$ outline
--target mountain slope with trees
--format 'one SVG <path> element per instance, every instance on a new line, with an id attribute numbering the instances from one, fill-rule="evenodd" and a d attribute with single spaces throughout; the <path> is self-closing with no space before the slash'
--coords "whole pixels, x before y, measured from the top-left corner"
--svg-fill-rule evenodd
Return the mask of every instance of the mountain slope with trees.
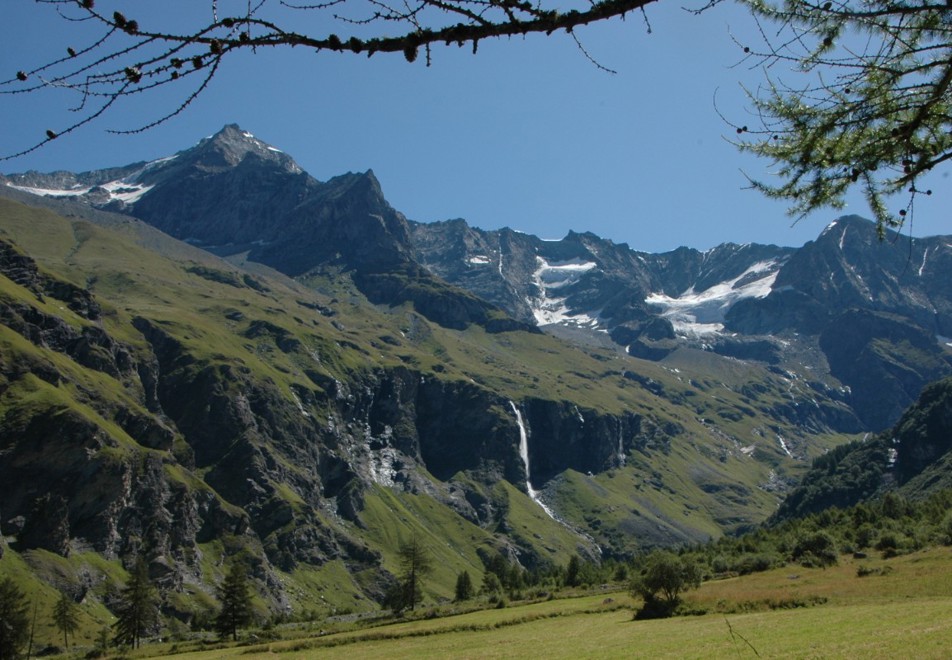
<path id="1" fill-rule="evenodd" d="M 798 487 L 788 494 L 774 517 L 780 520 L 819 512 L 831 507 L 847 508 L 890 493 L 911 499 L 922 499 L 939 491 L 952 489 L 952 447 L 949 440 L 952 435 L 952 379 L 945 379 L 925 386 L 915 405 L 908 408 L 893 428 L 877 435 L 842 445 L 816 459 Z"/>

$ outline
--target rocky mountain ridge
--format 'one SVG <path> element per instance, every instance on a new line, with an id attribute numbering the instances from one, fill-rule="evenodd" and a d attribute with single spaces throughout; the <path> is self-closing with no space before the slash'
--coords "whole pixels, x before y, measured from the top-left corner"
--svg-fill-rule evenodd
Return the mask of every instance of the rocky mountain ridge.
<path id="1" fill-rule="evenodd" d="M 952 372 L 946 338 L 952 335 L 952 292 L 944 284 L 952 273 L 952 237 L 914 239 L 892 233 L 881 241 L 872 223 L 851 215 L 837 220 L 803 248 L 725 244 L 704 252 L 684 247 L 664 254 L 643 253 L 588 233 L 570 233 L 560 241 L 547 241 L 511 230 L 483 231 L 458 220 L 434 223 L 411 222 L 387 203 L 374 173 L 346 174 L 321 183 L 306 173 L 285 153 L 232 124 L 189 149 L 149 163 L 75 175 L 66 173 L 10 175 L 3 182 L 28 192 L 78 199 L 98 207 L 132 214 L 169 234 L 223 256 L 243 254 L 246 261 L 262 263 L 294 278 L 335 267 L 351 273 L 361 292 L 374 303 L 392 305 L 410 301 L 428 319 L 459 330 L 473 322 L 497 330 L 544 328 L 583 343 L 608 338 L 634 356 L 658 362 L 682 347 L 700 348 L 725 357 L 774 365 L 808 380 L 822 379 L 832 390 L 843 386 L 863 427 L 878 431 L 893 423 L 926 383 Z"/>
<path id="2" fill-rule="evenodd" d="M 776 365 L 806 377 L 824 372 L 849 389 L 850 399 L 865 427 L 878 430 L 895 421 L 924 384 L 949 373 L 948 344 L 950 289 L 940 283 L 952 266 L 952 239 L 946 236 L 915 239 L 892 234 L 880 242 L 872 222 L 848 215 L 830 224 L 817 239 L 800 248 L 727 244 L 702 252 L 684 247 L 666 254 L 640 253 L 590 234 L 570 234 L 560 241 L 547 241 L 508 230 L 489 232 L 471 228 L 462 220 L 411 226 L 420 260 L 440 276 L 501 306 L 514 316 L 554 331 L 560 326 L 606 333 L 631 355 L 661 361 L 680 347 L 693 346 L 728 357 Z"/>
<path id="3" fill-rule="evenodd" d="M 352 273 L 360 291 L 374 303 L 392 305 L 411 301 L 426 318 L 457 329 L 475 323 L 497 330 L 543 328 L 578 341 L 603 341 L 604 334 L 635 357 L 659 361 L 681 347 L 699 348 L 730 358 L 775 365 L 808 380 L 819 378 L 832 388 L 845 387 L 862 426 L 877 431 L 894 422 L 924 384 L 952 372 L 946 338 L 952 335 L 952 292 L 944 284 L 952 272 L 952 237 L 914 239 L 892 233 L 881 241 L 872 223 L 854 216 L 839 218 L 803 248 L 725 244 L 703 252 L 685 247 L 661 255 L 639 252 L 591 234 L 570 232 L 563 240 L 547 241 L 511 230 L 483 231 L 458 220 L 433 223 L 411 222 L 387 203 L 374 173 L 346 174 L 322 183 L 307 175 L 289 156 L 233 124 L 189 149 L 150 163 L 76 175 L 64 173 L 10 175 L 3 180 L 7 185 L 39 194 L 76 198 L 102 208 L 130 213 L 171 235 L 223 256 L 243 254 L 246 261 L 262 263 L 295 278 L 334 267 Z M 870 319 L 879 329 L 871 335 L 861 331 Z M 884 341 L 903 350 L 876 349 Z M 867 338 L 861 345 L 853 337 L 854 329 Z"/>

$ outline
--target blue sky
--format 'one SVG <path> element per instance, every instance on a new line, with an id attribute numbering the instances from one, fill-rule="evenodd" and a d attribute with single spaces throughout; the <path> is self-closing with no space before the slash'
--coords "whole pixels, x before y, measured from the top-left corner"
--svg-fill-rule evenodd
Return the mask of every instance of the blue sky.
<path id="1" fill-rule="evenodd" d="M 745 11 L 727 2 L 697 17 L 681 9 L 697 0 L 661 1 L 647 10 L 651 33 L 640 15 L 576 31 L 586 48 L 601 64 L 619 72 L 609 75 L 589 62 L 564 34 L 482 42 L 475 57 L 469 47 L 435 47 L 430 68 L 420 59 L 409 65 L 400 54 L 365 56 L 286 49 L 232 57 L 206 92 L 187 111 L 163 125 L 137 136 L 113 136 L 105 130 L 134 128 L 175 108 L 175 99 L 164 94 L 132 100 L 79 132 L 59 139 L 33 154 L 0 163 L 1 172 L 96 169 L 166 156 L 185 147 L 233 122 L 293 156 L 303 168 L 322 181 L 339 173 L 373 169 L 392 205 L 413 220 L 432 221 L 459 217 L 489 230 L 506 226 L 547 238 L 561 238 L 568 230 L 589 231 L 639 250 L 658 252 L 684 245 L 704 249 L 726 241 L 802 245 L 842 212 L 827 209 L 792 225 L 784 206 L 748 189 L 744 173 L 769 178 L 769 163 L 740 155 L 726 139 L 734 134 L 717 111 L 740 124 L 748 122 L 741 82 L 755 88 L 763 74 L 734 66 L 742 55 L 731 34 L 742 41 L 755 35 Z M 0 79 L 59 55 L 76 39 L 50 8 L 27 0 L 5 0 L 0 35 Z M 52 95 L 0 96 L 0 155 L 19 151 L 48 128 L 57 130 L 69 121 L 66 96 Z M 947 233 L 946 174 L 935 174 L 929 184 L 938 194 L 917 203 L 913 235 Z M 167 0 L 162 17 L 140 16 L 140 21 L 174 19 L 174 6 L 209 6 L 193 0 Z M 844 212 L 869 215 L 858 195 Z"/>

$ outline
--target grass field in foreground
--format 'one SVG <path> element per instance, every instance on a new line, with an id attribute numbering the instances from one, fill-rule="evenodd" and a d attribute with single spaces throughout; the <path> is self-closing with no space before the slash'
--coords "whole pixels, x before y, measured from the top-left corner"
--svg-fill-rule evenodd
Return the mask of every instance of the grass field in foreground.
<path id="1" fill-rule="evenodd" d="M 718 615 L 640 622 L 632 621 L 630 612 L 618 610 L 612 612 L 541 619 L 493 630 L 448 632 L 391 639 L 367 640 L 339 646 L 303 648 L 305 641 L 272 644 L 268 647 L 241 648 L 195 653 L 176 657 L 194 659 L 234 657 L 252 660 L 263 658 L 421 658 L 709 658 L 730 657 L 811 658 L 948 658 L 952 644 L 952 599 L 931 599 L 878 605 L 831 606 L 724 616 Z"/>
<path id="2" fill-rule="evenodd" d="M 691 605 L 707 609 L 708 614 L 654 621 L 633 621 L 627 595 L 603 594 L 396 624 L 324 636 L 178 655 L 189 660 L 220 658 L 377 658 L 756 658 L 949 658 L 952 654 L 952 553 L 948 548 L 939 548 L 893 559 L 843 560 L 839 566 L 824 570 L 791 566 L 761 574 L 707 583 L 690 596 Z M 860 564 L 875 572 L 866 577 L 856 576 Z M 824 602 L 808 607 L 792 607 L 797 603 Z"/>

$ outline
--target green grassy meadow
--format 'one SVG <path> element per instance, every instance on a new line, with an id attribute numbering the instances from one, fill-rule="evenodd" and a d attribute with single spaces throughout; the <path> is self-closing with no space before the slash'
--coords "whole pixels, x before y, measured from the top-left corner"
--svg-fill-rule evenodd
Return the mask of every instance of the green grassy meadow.
<path id="1" fill-rule="evenodd" d="M 488 630 L 461 631 L 444 634 L 420 634 L 396 639 L 369 640 L 340 646 L 293 649 L 301 644 L 290 644 L 285 652 L 279 644 L 270 649 L 246 649 L 239 657 L 338 658 L 670 658 L 766 657 L 777 658 L 947 658 L 952 637 L 952 599 L 914 601 L 916 607 L 894 604 L 829 607 L 744 614 L 727 618 L 714 615 L 658 621 L 632 621 L 628 610 L 537 619 L 523 624 Z M 188 658 L 230 657 L 219 652 L 184 655 Z"/>
<path id="2" fill-rule="evenodd" d="M 341 623 L 317 622 L 278 631 L 284 639 L 267 642 L 247 641 L 236 646 L 193 651 L 199 644 L 151 645 L 130 657 L 156 657 L 168 653 L 187 660 L 289 658 L 551 658 L 949 658 L 952 647 L 952 550 L 945 546 L 890 559 L 842 557 L 839 565 L 824 570 L 790 565 L 760 574 L 707 582 L 685 598 L 687 608 L 699 614 L 649 621 L 633 621 L 634 601 L 624 592 L 603 588 L 582 596 L 454 614 L 452 605 L 434 609 L 420 619 L 392 622 Z M 861 578 L 856 570 L 862 566 L 868 574 Z"/>

